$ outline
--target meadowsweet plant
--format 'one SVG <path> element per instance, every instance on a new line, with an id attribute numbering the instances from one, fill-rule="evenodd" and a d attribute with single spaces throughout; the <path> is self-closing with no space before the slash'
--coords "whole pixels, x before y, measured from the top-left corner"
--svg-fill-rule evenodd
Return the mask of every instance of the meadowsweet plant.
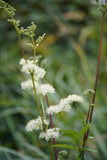
<path id="1" fill-rule="evenodd" d="M 88 138 L 92 116 L 95 100 L 98 76 L 99 68 L 100 56 L 101 52 L 102 36 L 103 30 L 104 16 L 107 10 L 107 1 L 96 0 L 97 3 L 99 8 L 103 15 L 102 24 L 101 36 L 100 43 L 99 54 L 97 70 L 95 85 L 95 86 L 94 90 L 90 89 L 87 90 L 82 94 L 87 97 L 89 101 L 89 109 L 87 114 L 86 123 L 85 121 L 82 114 L 83 126 L 80 131 L 70 130 L 63 130 L 57 126 L 62 112 L 66 112 L 65 113 L 71 112 L 73 104 L 78 104 L 83 102 L 83 97 L 79 95 L 73 94 L 69 95 L 65 98 L 60 99 L 58 103 L 53 105 L 49 105 L 48 93 L 49 94 L 55 94 L 55 89 L 51 84 L 45 83 L 44 82 L 44 78 L 46 75 L 46 71 L 44 67 L 41 67 L 40 58 L 36 54 L 37 48 L 46 35 L 44 33 L 43 35 L 36 38 L 35 36 L 36 26 L 33 21 L 30 26 L 29 26 L 25 29 L 24 27 L 20 27 L 20 21 L 15 19 L 15 9 L 8 4 L 2 0 L 0 0 L 0 8 L 2 8 L 6 11 L 9 16 L 9 17 L 8 21 L 13 24 L 16 30 L 21 49 L 23 56 L 19 63 L 21 68 L 21 70 L 26 76 L 26 81 L 22 82 L 21 85 L 22 90 L 32 90 L 32 91 L 35 96 L 36 106 L 35 110 L 38 110 L 38 117 L 35 117 L 27 122 L 26 121 L 25 129 L 28 133 L 29 132 L 39 131 L 39 139 L 43 139 L 48 142 L 46 143 L 49 145 L 50 159 L 51 160 L 63 160 L 65 156 L 66 158 L 67 152 L 65 151 L 60 151 L 58 155 L 56 147 L 73 149 L 76 151 L 75 154 L 75 159 L 80 160 L 84 160 L 84 151 L 89 149 L 86 147 L 86 143 Z M 30 43 L 26 44 L 28 45 L 32 48 L 33 54 L 33 58 L 26 59 L 26 55 L 24 51 L 21 40 L 21 36 L 25 36 L 30 39 Z M 67 144 L 56 144 L 56 140 L 61 137 L 64 137 L 62 136 L 67 136 L 71 138 L 73 141 L 73 143 L 69 145 Z M 53 124 L 52 117 L 53 114 L 56 114 L 57 118 L 55 124 Z M 47 105 L 47 109 L 45 110 L 43 101 L 43 97 L 47 98 L 46 99 Z M 53 154 L 53 149 L 54 151 L 54 157 Z"/>

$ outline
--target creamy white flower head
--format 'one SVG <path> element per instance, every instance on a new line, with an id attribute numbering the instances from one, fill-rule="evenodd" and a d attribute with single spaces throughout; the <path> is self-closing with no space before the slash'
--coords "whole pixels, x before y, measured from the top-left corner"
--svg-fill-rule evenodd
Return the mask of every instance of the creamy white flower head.
<path id="1" fill-rule="evenodd" d="M 55 90 L 52 85 L 48 84 L 40 84 L 37 90 L 37 94 L 43 95 L 44 96 L 48 93 L 55 93 Z"/>
<path id="2" fill-rule="evenodd" d="M 33 88 L 33 84 L 31 79 L 28 80 L 21 83 L 21 88 L 24 89 L 32 89 Z M 36 81 L 34 82 L 35 84 L 35 86 L 38 90 L 39 85 L 40 84 Z"/>
<path id="3" fill-rule="evenodd" d="M 49 129 L 45 132 L 41 132 L 39 136 L 40 139 L 45 138 L 46 141 L 48 141 L 53 138 L 56 138 L 54 139 L 59 138 L 60 134 L 59 136 L 59 130 L 61 129 L 57 128 L 51 128 L 53 129 Z"/>
<path id="4" fill-rule="evenodd" d="M 21 71 L 26 73 L 27 74 L 31 73 L 30 72 L 39 77 L 39 78 L 43 78 L 45 74 L 45 70 L 42 68 L 41 68 L 35 64 L 31 63 L 26 63 L 28 64 L 23 65 Z"/>
<path id="5" fill-rule="evenodd" d="M 26 64 L 27 61 L 27 64 L 36 64 L 38 61 L 36 58 L 35 63 L 34 62 L 34 60 L 26 60 L 26 62 L 24 58 L 22 58 L 21 60 L 20 58 L 19 64 L 22 66 Z"/>
<path id="6" fill-rule="evenodd" d="M 42 120 L 40 116 L 36 119 L 32 120 L 31 120 L 28 122 L 25 128 L 27 131 L 39 130 L 40 128 L 42 130 L 43 129 Z M 44 119 L 43 118 L 44 124 L 49 125 L 49 121 L 48 121 Z"/>
<path id="7" fill-rule="evenodd" d="M 39 67 L 36 63 L 37 63 L 37 59 L 34 64 L 34 60 L 27 60 L 27 64 L 26 61 L 23 59 L 21 59 L 19 63 L 20 63 L 21 67 L 22 65 L 21 71 L 27 73 L 25 74 L 30 74 L 30 73 L 34 74 L 34 76 L 38 78 L 39 80 L 39 78 L 43 78 L 46 72 L 43 68 Z"/>
<path id="8" fill-rule="evenodd" d="M 59 113 L 59 109 L 58 105 L 53 105 L 49 107 L 49 109 L 48 107 L 46 111 L 48 115 L 49 114 L 57 113 L 55 114 Z"/>
<path id="9" fill-rule="evenodd" d="M 70 104 L 72 102 L 67 98 L 69 97 L 65 98 L 64 98 L 60 100 L 59 104 L 62 105 Z"/>
<path id="10" fill-rule="evenodd" d="M 73 94 L 71 95 L 70 95 L 66 98 L 61 99 L 59 103 L 59 104 L 51 106 L 48 108 L 47 107 L 47 112 L 46 110 L 47 114 L 51 114 L 56 113 L 57 114 L 61 112 L 69 112 L 71 109 L 71 105 L 69 104 L 72 104 L 74 102 L 83 102 L 83 98 L 80 96 Z"/>
<path id="11" fill-rule="evenodd" d="M 68 101 L 71 101 L 71 103 L 74 102 L 83 102 L 83 98 L 82 97 L 75 94 L 71 94 L 73 95 L 70 95 L 67 97 Z"/>
<path id="12" fill-rule="evenodd" d="M 46 110 L 47 114 L 51 114 L 56 113 L 57 114 L 61 112 L 69 112 L 71 110 L 71 106 L 68 104 L 63 104 L 65 105 L 61 104 L 57 104 L 59 105 L 54 105 L 49 107 L 48 109 L 47 107 L 47 112 Z"/>

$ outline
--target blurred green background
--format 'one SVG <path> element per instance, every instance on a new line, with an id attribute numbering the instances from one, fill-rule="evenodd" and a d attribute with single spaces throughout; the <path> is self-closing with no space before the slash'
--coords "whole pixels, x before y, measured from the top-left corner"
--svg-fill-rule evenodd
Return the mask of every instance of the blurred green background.
<path id="1" fill-rule="evenodd" d="M 16 19 L 19 19 L 24 27 L 29 26 L 33 20 L 37 26 L 36 37 L 46 32 L 46 37 L 37 50 L 37 55 L 41 54 L 43 58 L 47 58 L 47 63 L 45 81 L 51 83 L 55 88 L 57 92 L 55 95 L 49 97 L 50 104 L 54 104 L 58 102 L 60 98 L 66 97 L 69 94 L 75 93 L 82 95 L 83 91 L 90 88 L 94 89 L 95 72 L 96 74 L 98 49 L 100 34 L 101 22 L 102 16 L 95 5 L 93 5 L 92 1 L 82 0 L 13 0 L 11 1 L 7 0 L 7 2 L 16 8 Z M 29 120 L 34 118 L 38 115 L 38 111 L 37 111 L 34 97 L 31 91 L 27 92 L 21 90 L 20 83 L 26 79 L 20 70 L 19 61 L 22 55 L 18 41 L 16 31 L 12 25 L 5 20 L 9 17 L 3 10 L 0 10 L 0 160 L 49 160 L 47 143 L 38 139 L 38 133 L 29 133 L 25 131 L 25 125 Z M 99 153 L 87 152 L 87 160 L 107 160 L 107 85 L 107 15 L 105 18 L 104 31 L 103 44 L 100 69 L 96 100 L 96 105 L 94 112 L 90 135 L 94 137 L 94 139 L 88 141 L 88 146 L 96 149 Z M 63 129 L 69 128 L 78 130 L 81 129 L 82 123 L 80 119 L 80 115 L 74 106 L 71 113 L 67 114 L 62 114 L 60 120 L 59 127 Z M 29 42 L 26 38 L 21 39 L 27 57 L 33 56 L 32 50 L 25 44 Z M 85 118 L 88 107 L 88 101 L 85 98 L 84 105 L 78 106 Z M 69 143 L 73 142 L 65 137 L 57 140 L 57 143 Z M 68 160 L 72 160 L 72 150 L 68 150 Z M 57 151 L 61 151 L 59 147 Z"/>

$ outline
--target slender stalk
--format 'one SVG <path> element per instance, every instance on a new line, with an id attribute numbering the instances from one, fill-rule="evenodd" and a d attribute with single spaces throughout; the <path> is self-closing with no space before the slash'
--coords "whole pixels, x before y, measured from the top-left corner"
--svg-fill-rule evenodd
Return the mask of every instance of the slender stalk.
<path id="1" fill-rule="evenodd" d="M 46 116 L 43 103 L 42 96 L 40 96 L 41 104 L 44 117 L 46 120 Z"/>
<path id="2" fill-rule="evenodd" d="M 91 97 L 89 97 L 89 108 L 87 116 L 86 123 L 87 124 L 89 120 L 90 110 L 91 112 Z"/>
<path id="3" fill-rule="evenodd" d="M 46 116 L 43 103 L 42 98 L 42 96 L 40 96 L 41 103 L 43 114 L 45 120 L 46 120 Z M 48 125 L 46 125 L 46 129 L 48 130 Z"/>
<path id="4" fill-rule="evenodd" d="M 89 97 L 89 108 L 86 120 L 86 124 L 89 122 L 89 118 L 91 109 L 91 97 Z M 83 149 L 85 146 L 85 142 L 87 138 L 87 132 L 85 132 L 84 134 L 83 145 Z"/>
<path id="5" fill-rule="evenodd" d="M 32 38 L 31 37 L 34 49 L 34 64 L 35 62 L 35 58 L 36 54 L 35 43 L 33 37 Z"/>
<path id="6" fill-rule="evenodd" d="M 26 63 L 27 63 L 27 60 L 22 46 L 20 35 L 18 33 L 18 38 L 21 49 L 22 53 Z"/>
<path id="7" fill-rule="evenodd" d="M 51 141 L 50 139 L 48 143 L 49 145 L 50 156 L 50 160 L 53 160 L 52 154 Z"/>
<path id="8" fill-rule="evenodd" d="M 44 127 L 45 129 L 45 127 L 42 114 L 41 110 L 38 99 L 36 91 L 35 82 L 34 84 L 34 79 L 33 75 L 31 75 L 32 79 L 33 87 L 36 100 L 37 105 L 39 112 L 40 115 L 42 120 L 42 123 Z"/>
<path id="9" fill-rule="evenodd" d="M 60 114 L 59 112 L 57 119 L 55 126 L 56 129 L 59 119 L 60 115 Z"/>
<path id="10" fill-rule="evenodd" d="M 88 120 L 90 124 L 92 120 L 92 117 L 94 108 L 96 93 L 98 78 L 99 71 L 100 61 L 101 53 L 102 43 L 103 33 L 104 19 L 104 15 L 103 13 L 102 20 L 101 32 L 100 39 L 99 49 L 98 56 L 97 70 L 96 74 L 95 85 L 94 89 L 95 93 L 94 93 L 92 101 L 91 110 L 90 109 L 89 107 L 89 111 L 90 110 L 89 114 L 89 116 L 87 113 L 87 118 L 86 123 Z M 83 147 L 84 147 L 88 138 L 89 133 L 90 129 L 86 132 L 86 137 L 84 137 L 84 143 Z"/>
<path id="11" fill-rule="evenodd" d="M 51 128 L 53 128 L 53 126 L 52 115 L 51 114 L 49 115 L 50 117 Z M 48 109 L 50 107 L 49 100 L 48 101 L 48 96 L 46 94 L 46 98 Z M 55 159 L 57 160 L 57 151 L 56 147 L 54 147 Z M 56 142 L 54 137 L 53 140 L 53 144 L 56 145 Z M 41 79 L 41 80 L 44 85 L 44 79 Z"/>

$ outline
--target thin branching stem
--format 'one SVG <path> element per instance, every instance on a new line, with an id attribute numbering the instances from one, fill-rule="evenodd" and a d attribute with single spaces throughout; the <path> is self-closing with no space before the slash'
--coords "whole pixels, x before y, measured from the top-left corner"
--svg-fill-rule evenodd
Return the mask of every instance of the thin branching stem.
<path id="1" fill-rule="evenodd" d="M 95 83 L 94 92 L 95 90 L 93 97 L 91 107 L 91 111 L 89 106 L 89 111 L 87 115 L 88 119 L 87 117 L 86 123 L 88 120 L 90 124 L 92 120 L 92 117 L 94 108 L 96 93 L 97 86 L 99 71 L 100 61 L 101 53 L 102 43 L 103 33 L 104 19 L 104 15 L 103 13 L 102 20 L 101 32 L 100 39 L 99 50 L 98 54 L 98 58 L 97 69 Z M 90 129 L 88 129 L 88 130 L 85 134 L 83 142 L 83 149 L 85 147 L 88 137 Z"/>

